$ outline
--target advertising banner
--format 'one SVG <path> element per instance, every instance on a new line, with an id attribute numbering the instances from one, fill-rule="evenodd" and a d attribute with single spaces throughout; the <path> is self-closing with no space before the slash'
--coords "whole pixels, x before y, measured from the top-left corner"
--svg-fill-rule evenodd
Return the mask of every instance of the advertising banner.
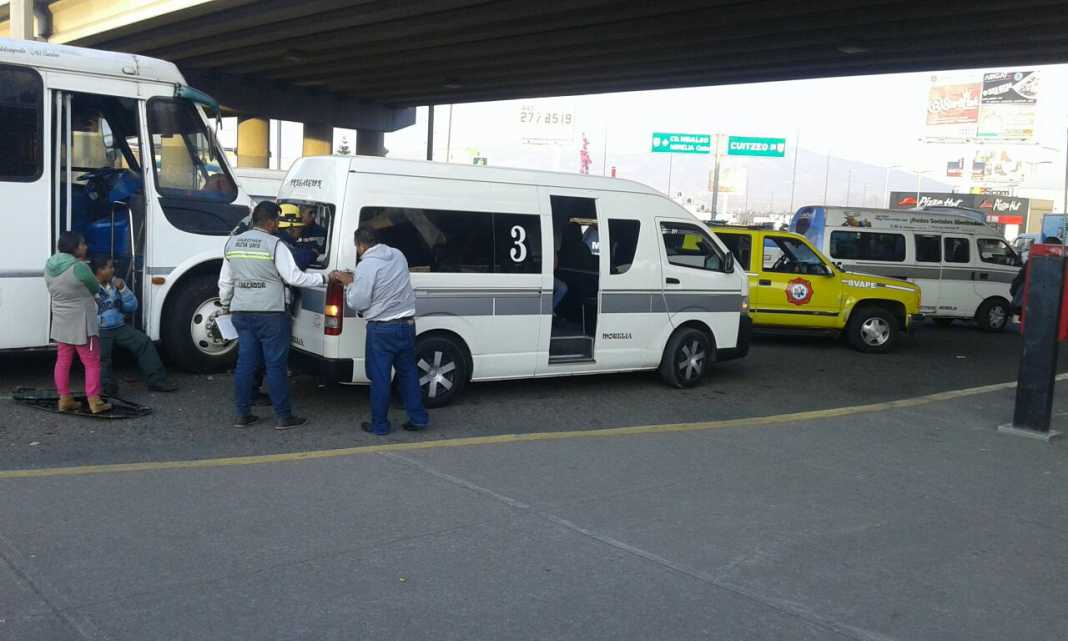
<path id="1" fill-rule="evenodd" d="M 986 216 L 987 223 L 1024 225 L 1030 207 L 1030 200 L 1026 198 L 987 194 L 932 192 L 904 192 L 896 191 L 891 193 L 889 207 L 893 209 L 906 209 L 932 207 L 960 207 L 982 211 Z"/>
<path id="2" fill-rule="evenodd" d="M 964 159 L 961 158 L 957 160 L 947 162 L 946 175 L 948 177 L 954 177 L 958 178 L 962 176 L 964 164 Z"/>
<path id="3" fill-rule="evenodd" d="M 979 114 L 981 83 L 973 83 L 940 84 L 936 82 L 930 86 L 928 99 L 927 126 L 973 124 L 978 122 Z"/>
<path id="4" fill-rule="evenodd" d="M 983 76 L 979 123 L 977 133 L 978 138 L 1007 142 L 1032 142 L 1034 138 L 1038 85 L 1038 76 L 1036 71 L 989 72 Z"/>

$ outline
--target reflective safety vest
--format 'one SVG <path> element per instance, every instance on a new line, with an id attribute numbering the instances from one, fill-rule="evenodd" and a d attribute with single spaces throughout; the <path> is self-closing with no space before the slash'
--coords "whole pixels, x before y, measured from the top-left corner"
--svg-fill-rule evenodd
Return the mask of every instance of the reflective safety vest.
<path id="1" fill-rule="evenodd" d="M 230 239 L 225 246 L 224 257 L 229 263 L 235 290 L 229 308 L 234 312 L 282 312 L 286 310 L 285 293 L 285 284 L 275 265 L 274 261 L 279 239 L 261 230 L 254 228 Z"/>

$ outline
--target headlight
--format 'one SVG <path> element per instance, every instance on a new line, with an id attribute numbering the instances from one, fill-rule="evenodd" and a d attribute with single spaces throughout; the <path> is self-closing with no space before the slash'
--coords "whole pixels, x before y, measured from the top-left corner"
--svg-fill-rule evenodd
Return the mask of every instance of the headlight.
<path id="1" fill-rule="evenodd" d="M 743 295 L 741 303 L 741 313 L 747 313 L 749 308 L 749 300 L 747 295 Z"/>

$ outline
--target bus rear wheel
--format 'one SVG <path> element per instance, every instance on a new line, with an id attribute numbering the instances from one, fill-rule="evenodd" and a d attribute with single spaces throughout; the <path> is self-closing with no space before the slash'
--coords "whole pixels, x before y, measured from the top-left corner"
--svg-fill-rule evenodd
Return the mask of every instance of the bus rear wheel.
<path id="1" fill-rule="evenodd" d="M 162 336 L 167 355 L 181 369 L 195 373 L 206 373 L 222 371 L 234 367 L 237 341 L 224 341 L 213 319 L 221 313 L 222 308 L 218 298 L 217 277 L 209 273 L 193 277 L 189 282 L 180 286 L 180 290 L 171 295 L 176 297 L 168 307 L 168 313 L 164 320 Z"/>
<path id="2" fill-rule="evenodd" d="M 424 404 L 428 408 L 440 407 L 450 403 L 461 393 L 470 376 L 471 370 L 465 350 L 458 342 L 451 338 L 439 335 L 431 335 L 417 339 L 415 352 L 416 370 Z"/>
<path id="3" fill-rule="evenodd" d="M 709 368 L 709 364 L 715 360 L 714 349 L 712 342 L 706 333 L 694 328 L 680 328 L 672 336 L 666 345 L 659 370 L 660 376 L 665 383 L 676 388 L 687 388 L 695 386 L 703 380 Z"/>

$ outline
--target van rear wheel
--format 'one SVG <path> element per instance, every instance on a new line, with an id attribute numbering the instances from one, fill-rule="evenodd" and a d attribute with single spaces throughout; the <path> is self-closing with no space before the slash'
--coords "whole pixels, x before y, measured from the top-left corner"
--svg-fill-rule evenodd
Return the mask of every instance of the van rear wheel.
<path id="1" fill-rule="evenodd" d="M 998 298 L 992 298 L 985 301 L 978 309 L 976 315 L 976 320 L 979 326 L 983 331 L 992 332 L 999 332 L 1005 329 L 1011 316 L 1010 305 L 1006 300 Z"/>
<path id="2" fill-rule="evenodd" d="M 693 328 L 681 328 L 674 333 L 666 345 L 659 370 L 660 376 L 666 384 L 678 388 L 692 387 L 700 383 L 707 373 L 709 366 L 715 359 L 713 343 L 706 333 Z"/>
<path id="3" fill-rule="evenodd" d="M 470 368 L 465 350 L 454 340 L 445 336 L 433 336 L 417 339 L 415 352 L 416 368 L 424 405 L 429 408 L 439 407 L 449 404 L 461 393 L 470 376 Z"/>

